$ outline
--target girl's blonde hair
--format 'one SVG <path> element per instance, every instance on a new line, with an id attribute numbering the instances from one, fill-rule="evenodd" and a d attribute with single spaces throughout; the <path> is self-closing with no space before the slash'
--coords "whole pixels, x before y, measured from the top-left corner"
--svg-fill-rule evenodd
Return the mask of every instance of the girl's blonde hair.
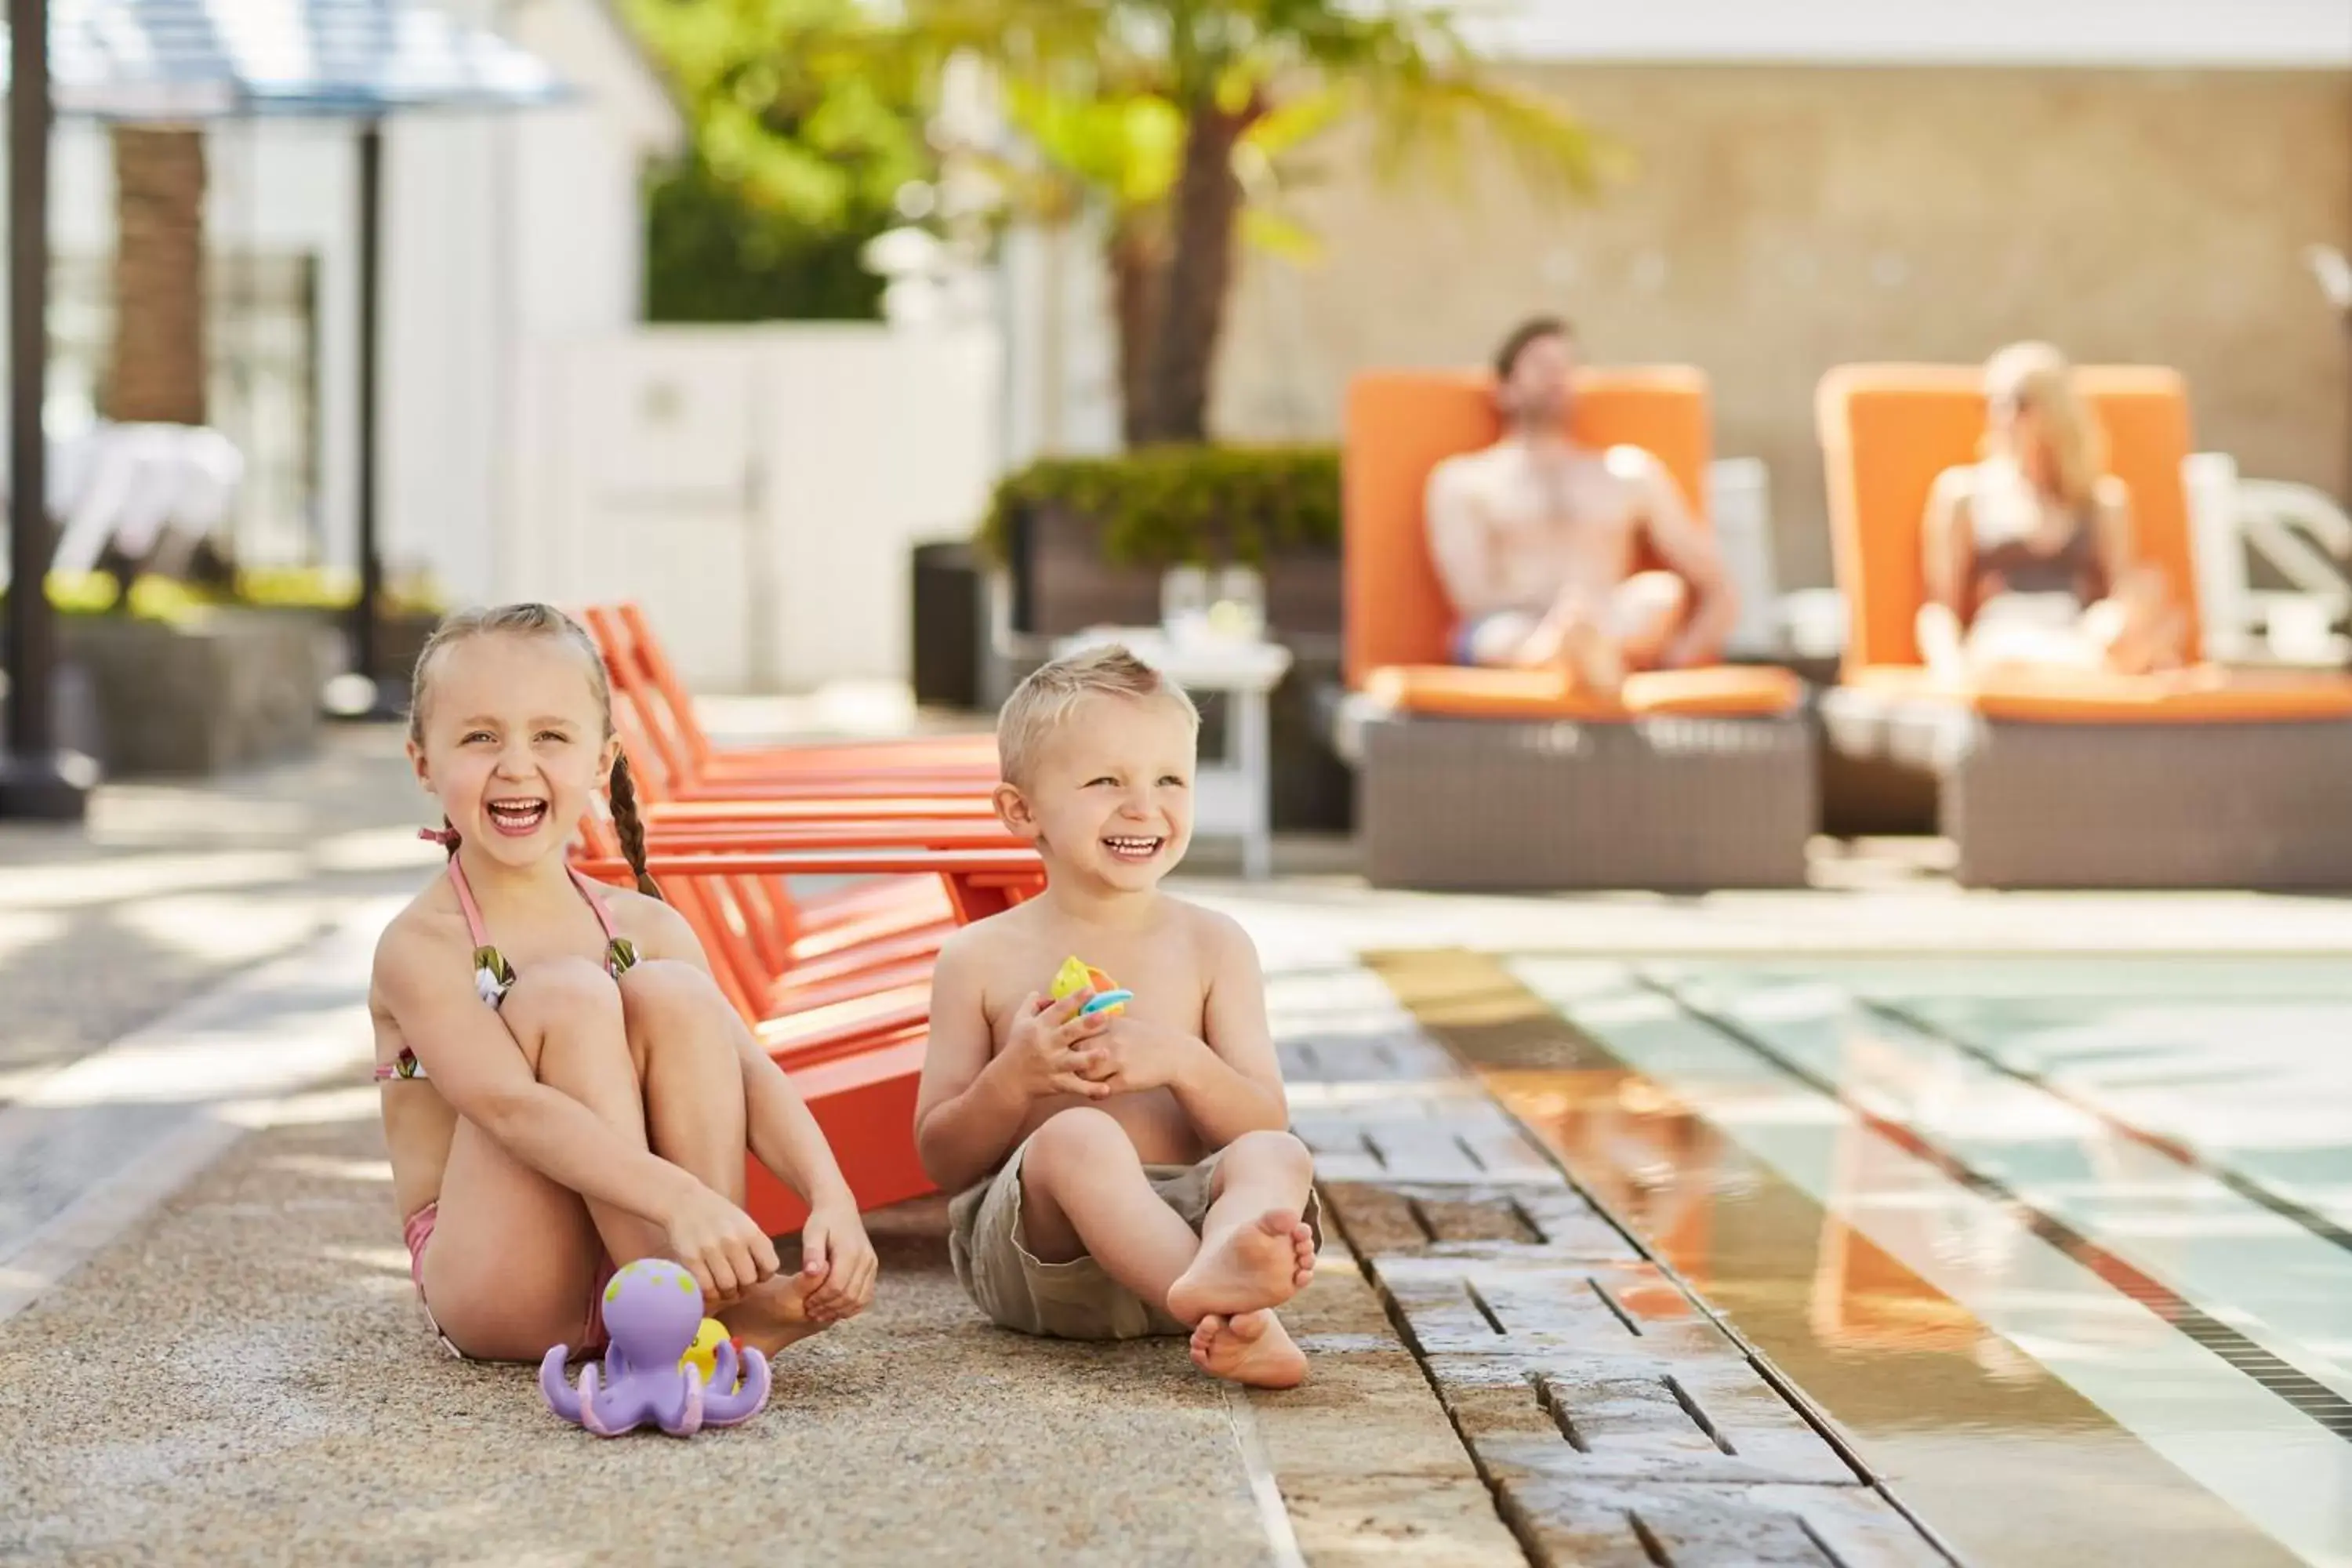
<path id="1" fill-rule="evenodd" d="M 2015 410 L 2032 409 L 2039 416 L 2041 437 L 2050 461 L 2051 478 L 2061 501 L 2078 512 L 2092 508 L 2106 458 L 2104 435 L 2096 418 L 2075 387 L 2072 367 L 2061 351 L 2047 342 L 2031 342 L 2010 345 L 1993 355 L 1986 365 L 1984 384 L 1989 401 L 2007 403 Z"/>
<path id="2" fill-rule="evenodd" d="M 1176 704 L 1197 731 L 1200 713 L 1189 695 L 1176 683 L 1119 644 L 1097 647 L 1045 664 L 1023 679 L 1000 710 L 997 734 L 1001 775 L 1014 786 L 1026 786 L 1046 739 L 1076 703 L 1088 695 L 1109 695 L 1139 700 L 1160 699 Z"/>
<path id="3" fill-rule="evenodd" d="M 432 673 L 444 649 L 474 637 L 496 635 L 551 638 L 568 644 L 583 655 L 602 724 L 601 741 L 614 736 L 610 684 L 604 655 L 587 631 L 561 610 L 541 603 L 518 603 L 457 612 L 444 618 L 425 644 L 413 671 L 408 732 L 412 742 L 422 745 L 425 709 Z M 616 751 L 607 786 L 614 826 L 641 892 L 659 900 L 661 892 L 646 869 L 646 846 L 632 773 L 625 753 Z M 458 835 L 445 815 L 443 840 L 453 858 L 460 843 Z"/>

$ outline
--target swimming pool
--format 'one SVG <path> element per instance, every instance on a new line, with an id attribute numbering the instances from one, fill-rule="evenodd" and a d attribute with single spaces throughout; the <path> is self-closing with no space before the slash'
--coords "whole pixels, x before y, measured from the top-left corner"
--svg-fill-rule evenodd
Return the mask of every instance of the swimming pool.
<path id="1" fill-rule="evenodd" d="M 1850 1437 L 1857 1455 L 1966 1559 L 1997 1563 L 2352 1563 L 2352 967 L 2316 960 L 2028 959 L 1630 963 L 1526 953 L 1418 953 L 1373 958 L 1396 992 L 1562 1160 L 1572 1174 Z"/>

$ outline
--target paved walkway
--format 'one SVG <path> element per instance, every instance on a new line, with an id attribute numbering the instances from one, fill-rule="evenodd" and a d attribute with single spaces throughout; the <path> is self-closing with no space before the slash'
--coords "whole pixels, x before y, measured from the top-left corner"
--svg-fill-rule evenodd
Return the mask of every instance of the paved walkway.
<path id="1" fill-rule="evenodd" d="M 5 997 L 6 1027 L 0 1031 L 0 1104 L 14 1099 L 38 1078 L 142 1025 L 245 967 L 292 951 L 320 935 L 356 899 L 413 888 L 438 851 L 414 837 L 431 818 L 419 788 L 407 774 L 397 731 L 368 728 L 331 730 L 314 759 L 202 783 L 110 783 L 98 793 L 86 828 L 0 822 L 0 997 Z"/>
<path id="2" fill-rule="evenodd" d="M 375 903 L 327 939 L 50 1076 L 0 1119 L 0 1189 L 19 1195 L 14 1224 L 0 1224 L 1 1555 L 92 1563 L 193 1560 L 517 1563 L 798 1561 L 992 1563 L 1516 1563 L 1524 1560 L 1421 1372 L 1344 1247 L 1333 1246 L 1314 1285 L 1286 1315 L 1318 1365 L 1307 1390 L 1252 1397 L 1199 1374 L 1172 1341 L 1095 1348 L 1049 1345 L 992 1330 L 966 1304 L 946 1269 L 942 1204 L 929 1199 L 871 1217 L 887 1273 L 875 1311 L 783 1357 L 774 1406 L 751 1426 L 680 1445 L 654 1437 L 610 1445 L 561 1426 L 541 1407 L 529 1369 L 460 1365 L 437 1353 L 412 1294 L 395 1223 L 358 1012 Z"/>
<path id="3" fill-rule="evenodd" d="M 1359 966 L 1368 950 L 1447 947 L 1601 952 L 2021 950 L 2352 952 L 2352 904 L 2323 899 L 1967 896 L 1915 877 L 1832 867 L 1816 893 L 1540 899 L 1371 896 L 1320 846 L 1289 846 L 1293 878 L 1266 886 L 1194 877 L 1190 890 L 1244 919 L 1264 952 L 1304 1130 L 1321 1144 L 1338 1224 L 1316 1283 L 1288 1316 L 1316 1360 L 1306 1390 L 1246 1397 L 1196 1374 L 1177 1345 L 1045 1346 L 988 1329 L 948 1279 L 936 1200 L 872 1217 L 887 1274 L 873 1313 L 786 1356 L 773 1409 L 747 1427 L 694 1440 L 600 1443 L 556 1426 L 523 1371 L 461 1366 L 435 1352 L 405 1278 L 358 1012 L 373 932 L 437 858 L 411 836 L 425 815 L 385 731 L 340 731 L 317 761 L 211 788 L 110 790 L 89 836 L 0 827 L 0 980 L 13 1019 L 0 1054 L 0 1556 L 76 1562 L 681 1562 L 1520 1563 L 1937 1562 L 1941 1557 L 1889 1498 L 1580 1199 Z"/>

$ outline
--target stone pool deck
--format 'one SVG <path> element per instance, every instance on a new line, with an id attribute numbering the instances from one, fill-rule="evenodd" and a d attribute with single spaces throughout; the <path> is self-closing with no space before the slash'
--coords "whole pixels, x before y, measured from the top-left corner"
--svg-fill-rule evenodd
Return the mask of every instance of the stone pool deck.
<path id="1" fill-rule="evenodd" d="M 105 804 L 97 837 L 0 828 L 0 971 L 11 1012 L 0 1119 L 0 1559 L 69 1562 L 1146 1563 L 1936 1563 L 1943 1554 L 1786 1389 L 1585 1200 L 1359 962 L 1372 949 L 1511 946 L 1587 952 L 2352 952 L 2352 903 L 2322 898 L 1961 895 L 1898 860 L 1822 858 L 1816 891 L 1693 898 L 1446 898 L 1369 894 L 1329 845 L 1286 845 L 1284 879 L 1257 886 L 1196 875 L 1189 891 L 1244 919 L 1261 945 L 1301 1132 L 1318 1146 L 1334 1235 L 1315 1284 L 1286 1315 L 1316 1363 L 1305 1390 L 1246 1396 L 1197 1374 L 1173 1343 L 1077 1348 L 1031 1342 L 987 1328 L 948 1279 L 937 1199 L 871 1216 L 886 1270 L 874 1311 L 786 1357 L 772 1409 L 748 1427 L 694 1440 L 601 1443 L 554 1424 L 523 1371 L 455 1364 L 435 1350 L 406 1283 L 358 1014 L 373 932 L 436 858 L 408 836 L 420 815 L 380 733 L 352 731 L 316 763 L 208 787 L 122 792 Z"/>

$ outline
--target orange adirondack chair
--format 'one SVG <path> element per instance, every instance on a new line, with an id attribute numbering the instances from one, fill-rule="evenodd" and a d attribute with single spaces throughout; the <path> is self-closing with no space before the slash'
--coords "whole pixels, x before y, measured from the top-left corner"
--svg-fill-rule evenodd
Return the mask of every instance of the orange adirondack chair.
<path id="1" fill-rule="evenodd" d="M 587 606 L 582 617 L 604 652 L 617 709 L 626 708 L 635 734 L 624 735 L 636 766 L 659 773 L 663 795 L 668 799 L 731 799 L 753 795 L 786 799 L 944 794 L 985 795 L 998 776 L 994 737 L 982 734 L 720 750 L 710 742 L 653 630 L 636 605 Z"/>
<path id="2" fill-rule="evenodd" d="M 971 886 L 933 878 L 893 877 L 882 885 L 898 893 L 898 902 L 862 921 L 841 921 L 814 931 L 805 926 L 799 900 L 781 874 L 699 876 L 667 896 L 693 927 L 740 1012 L 755 1024 L 898 986 L 926 984 L 939 947 L 950 931 L 1002 905 L 974 904 Z M 649 829 L 647 847 L 654 858 L 740 854 L 828 853 L 866 867 L 878 855 L 892 864 L 929 851 L 999 854 L 1021 869 L 1004 883 L 1017 900 L 1043 888 L 1043 871 L 1035 855 L 991 822 L 769 825 L 751 834 L 729 829 Z M 583 852 L 591 859 L 617 859 L 621 849 L 609 824 L 593 819 L 583 824 Z"/>

